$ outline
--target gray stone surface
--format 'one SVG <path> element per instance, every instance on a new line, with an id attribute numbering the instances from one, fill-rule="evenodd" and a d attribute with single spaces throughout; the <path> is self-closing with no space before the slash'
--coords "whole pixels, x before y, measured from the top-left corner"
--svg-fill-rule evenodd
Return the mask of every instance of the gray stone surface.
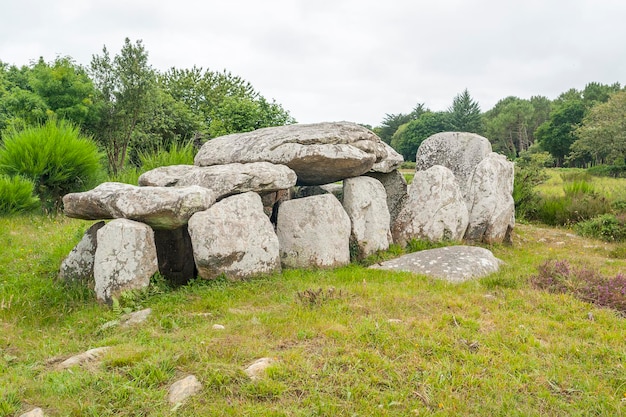
<path id="1" fill-rule="evenodd" d="M 122 292 L 128 290 L 145 288 L 149 285 L 150 279 L 158 270 L 158 262 L 153 230 L 147 225 L 135 221 L 124 219 L 115 219 L 97 231 L 98 245 L 95 256 L 94 278 L 95 282 L 95 290 L 97 299 L 109 303 Z"/>
<path id="2" fill-rule="evenodd" d="M 347 265 L 350 261 L 349 243 L 351 228 L 350 219 L 337 198 L 330 194 L 326 194 L 287 201 L 281 204 L 278 213 L 276 233 L 280 243 L 280 256 L 283 267 L 290 268 L 332 267 Z"/>
<path id="3" fill-rule="evenodd" d="M 183 226 L 176 229 L 166 230 L 154 229 L 154 235 L 160 274 L 170 282 L 177 285 L 183 285 L 189 282 L 196 274 L 191 239 L 188 232 L 187 226 Z"/>
<path id="4" fill-rule="evenodd" d="M 449 247 L 427 250 L 412 253 L 369 267 L 373 269 L 379 269 L 409 272 L 441 279 L 454 283 L 460 283 L 475 278 L 479 278 L 498 271 L 502 262 L 494 256 L 492 252 L 484 248 L 468 246 L 453 246 Z"/>
<path id="5" fill-rule="evenodd" d="M 490 244 L 495 243 L 510 242 L 512 230 L 515 224 L 515 209 L 513 197 L 514 167 L 513 163 L 507 160 L 505 156 L 496 153 L 492 153 L 478 164 L 468 182 L 469 186 L 468 193 L 469 224 L 464 238 L 473 241 L 482 241 Z"/>
<path id="6" fill-rule="evenodd" d="M 436 165 L 424 171 L 417 171 L 408 191 L 408 198 L 392 227 L 393 242 L 404 246 L 412 239 L 427 239 L 431 241 L 452 240 L 459 240 L 463 238 L 468 224 L 468 210 L 452 172 L 448 168 Z"/>
<path id="7" fill-rule="evenodd" d="M 39 408 L 35 408 L 33 409 L 20 415 L 19 417 L 44 417 L 45 415 L 43 409 Z"/>
<path id="8" fill-rule="evenodd" d="M 63 199 L 65 213 L 68 217 L 91 220 L 122 218 L 139 221 L 147 224 L 156 229 L 175 229 L 186 224 L 189 218 L 193 213 L 207 209 L 215 202 L 216 197 L 215 192 L 201 186 L 177 187 L 140 187 L 122 183 L 106 182 L 87 192 L 66 194 Z"/>
<path id="9" fill-rule="evenodd" d="M 189 221 L 189 228 L 195 261 L 199 276 L 206 279 L 213 279 L 224 273 L 230 279 L 241 279 L 280 271 L 279 242 L 269 218 L 264 214 L 260 195 L 250 192 L 229 197 L 217 203 L 208 210 L 194 214 Z"/>
<path id="10" fill-rule="evenodd" d="M 355 123 L 342 122 L 332 123 L 302 124 L 265 128 L 250 132 L 229 135 L 212 139 L 205 143 L 195 157 L 195 165 L 202 166 L 220 165 L 234 163 L 264 162 L 286 165 L 296 172 L 299 185 L 312 185 L 327 184 L 350 177 L 359 176 L 368 171 L 378 162 L 382 161 L 388 154 L 383 142 L 371 131 Z"/>
<path id="11" fill-rule="evenodd" d="M 383 173 L 369 172 L 366 175 L 376 179 L 381 182 L 385 189 L 387 197 L 387 204 L 390 215 L 390 227 L 394 224 L 397 217 L 405 203 L 408 197 L 407 190 L 407 183 L 402 172 L 395 170 L 388 173 Z"/>
<path id="12" fill-rule="evenodd" d="M 97 231 L 106 224 L 103 220 L 92 225 L 84 234 L 81 240 L 72 250 L 69 254 L 62 262 L 60 267 L 59 278 L 64 281 L 75 281 L 89 284 L 93 284 L 93 275 L 94 259 L 97 246 Z"/>
<path id="13" fill-rule="evenodd" d="M 93 362 L 98 360 L 104 353 L 110 349 L 110 347 L 104 347 L 94 348 L 73 356 L 67 359 L 56 366 L 57 369 L 61 370 L 69 368 L 75 366 L 79 366 L 89 362 Z"/>
<path id="14" fill-rule="evenodd" d="M 422 171 L 436 165 L 444 166 L 450 169 L 453 173 L 464 196 L 466 195 L 467 189 L 467 182 L 476 166 L 493 151 L 489 140 L 477 134 L 464 132 L 442 132 L 431 136 L 424 141 L 420 146 L 416 155 L 416 171 Z"/>
<path id="15" fill-rule="evenodd" d="M 266 162 L 238 163 L 202 167 L 190 165 L 179 165 L 160 167 L 142 174 L 139 178 L 139 186 L 159 186 L 163 187 L 178 186 L 190 186 L 195 185 L 208 188 L 214 191 L 218 200 L 227 196 L 252 191 L 260 193 L 289 189 L 296 184 L 297 177 L 294 171 L 284 165 L 278 165 Z"/>
<path id="16" fill-rule="evenodd" d="M 195 375 L 190 375 L 186 377 L 173 383 L 170 387 L 168 391 L 168 399 L 169 403 L 173 405 L 181 403 L 188 399 L 190 397 L 197 394 L 202 388 L 202 385 L 199 381 Z"/>
<path id="17" fill-rule="evenodd" d="M 387 197 L 383 185 L 377 180 L 370 177 L 362 176 L 344 180 L 343 189 L 343 206 L 351 221 L 351 241 L 358 249 L 357 256 L 361 259 L 380 250 L 386 250 L 392 242 L 389 211 L 387 207 Z"/>
<path id="18" fill-rule="evenodd" d="M 375 163 L 370 172 L 389 173 L 399 168 L 404 161 L 403 156 L 397 152 L 389 145 L 383 142 L 388 155 L 381 160 Z"/>
<path id="19" fill-rule="evenodd" d="M 244 373 L 252 380 L 258 380 L 262 378 L 266 371 L 266 369 L 276 362 L 273 358 L 265 357 L 257 360 L 244 369 Z"/>

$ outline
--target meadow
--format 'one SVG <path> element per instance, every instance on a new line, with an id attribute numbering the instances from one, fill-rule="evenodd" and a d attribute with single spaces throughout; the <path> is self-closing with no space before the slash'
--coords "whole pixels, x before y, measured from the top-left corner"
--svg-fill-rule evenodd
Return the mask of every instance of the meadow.
<path id="1" fill-rule="evenodd" d="M 47 416 L 195 416 L 199 415 L 248 416 L 546 416 L 626 416 L 626 371 L 625 318 L 619 311 L 585 302 L 568 293 L 556 294 L 534 288 L 529 282 L 539 266 L 548 259 L 567 260 L 575 266 L 586 266 L 610 277 L 625 269 L 626 261 L 609 256 L 619 245 L 578 237 L 568 229 L 518 224 L 513 244 L 489 247 L 506 264 L 499 273 L 479 280 L 455 285 L 422 276 L 373 270 L 359 264 L 333 270 L 288 270 L 280 274 L 242 282 L 197 280 L 176 289 L 157 278 L 146 291 L 123 297 L 114 308 L 98 303 L 86 285 L 61 283 L 55 278 L 61 260 L 75 245 L 91 222 L 44 216 L 0 217 L 0 416 L 16 416 L 36 406 L 43 408 Z M 191 373 L 204 384 L 201 393 L 180 406 L 171 406 L 166 399 L 169 385 Z M 58 371 L 54 365 L 74 354 L 102 346 L 111 346 L 98 363 Z M 127 312 L 149 307 L 154 311 L 145 323 L 127 328 L 102 326 Z M 276 360 L 262 380 L 251 381 L 242 370 L 259 357 L 270 357 Z M 214 324 L 224 325 L 224 330 L 213 329 Z"/>

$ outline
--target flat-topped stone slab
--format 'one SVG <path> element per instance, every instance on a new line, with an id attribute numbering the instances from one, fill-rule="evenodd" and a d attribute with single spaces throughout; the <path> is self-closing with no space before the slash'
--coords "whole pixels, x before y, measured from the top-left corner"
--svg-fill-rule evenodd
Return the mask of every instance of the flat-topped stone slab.
<path id="1" fill-rule="evenodd" d="M 301 124 L 265 128 L 250 132 L 227 135 L 209 140 L 201 148 L 195 158 L 195 165 L 202 166 L 222 165 L 234 163 L 267 162 L 285 165 L 296 172 L 299 185 L 315 185 L 326 184 L 352 177 L 359 176 L 371 170 L 375 164 L 389 157 L 389 153 L 381 139 L 369 130 L 355 123 L 342 122 Z"/>
<path id="2" fill-rule="evenodd" d="M 471 279 L 478 278 L 497 272 L 503 262 L 494 256 L 492 252 L 484 248 L 469 246 L 452 246 L 449 247 L 427 250 L 412 253 L 378 264 L 370 266 L 371 269 L 380 269 L 415 273 L 445 280 L 454 283 L 460 283 Z"/>
<path id="3" fill-rule="evenodd" d="M 191 165 L 177 165 L 160 167 L 142 174 L 139 178 L 139 186 L 158 186 L 162 187 L 183 186 L 190 186 L 195 185 L 211 189 L 216 193 L 216 198 L 220 199 L 227 196 L 251 191 L 259 193 L 271 192 L 288 189 L 294 186 L 297 180 L 296 173 L 287 166 L 274 164 L 267 162 L 254 162 L 245 164 L 239 163 L 202 167 Z"/>
<path id="4" fill-rule="evenodd" d="M 208 209 L 216 201 L 216 192 L 200 186 L 178 187 L 141 187 L 122 183 L 106 182 L 89 191 L 68 194 L 63 197 L 64 211 L 66 216 L 86 220 L 98 220 L 122 218 L 138 221 L 147 224 L 155 229 L 175 229 L 185 225 L 194 213 Z"/>

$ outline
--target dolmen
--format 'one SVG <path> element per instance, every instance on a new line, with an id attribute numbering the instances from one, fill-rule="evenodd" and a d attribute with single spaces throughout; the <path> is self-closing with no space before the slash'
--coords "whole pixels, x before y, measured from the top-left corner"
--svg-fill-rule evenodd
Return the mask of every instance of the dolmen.
<path id="1" fill-rule="evenodd" d="M 413 239 L 464 239 L 492 243 L 509 239 L 514 220 L 512 164 L 502 156 L 491 152 L 489 141 L 477 135 L 455 132 L 438 134 L 426 140 L 418 152 L 418 162 L 414 181 L 409 187 L 399 169 L 404 159 L 371 131 L 357 124 L 344 122 L 280 126 L 214 138 L 205 143 L 197 153 L 193 164 L 161 167 L 142 174 L 137 185 L 108 182 L 86 192 L 68 194 L 62 199 L 67 217 L 100 221 L 93 225 L 61 265 L 61 279 L 85 281 L 92 285 L 99 300 L 109 303 L 126 290 L 146 287 L 157 272 L 173 283 L 183 284 L 195 277 L 241 279 L 280 272 L 282 268 L 325 268 L 346 265 L 353 259 L 362 259 L 395 243 L 403 245 Z"/>

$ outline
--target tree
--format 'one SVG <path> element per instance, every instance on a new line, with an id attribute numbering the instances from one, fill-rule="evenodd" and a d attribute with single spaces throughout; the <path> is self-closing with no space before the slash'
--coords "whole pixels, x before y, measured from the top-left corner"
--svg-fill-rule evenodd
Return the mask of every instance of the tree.
<path id="1" fill-rule="evenodd" d="M 428 111 L 423 103 L 418 103 L 410 113 L 406 114 L 401 113 L 395 114 L 386 114 L 381 124 L 381 126 L 377 127 L 375 132 L 385 143 L 390 144 L 393 136 L 395 134 L 399 127 L 407 123 L 420 117 L 424 113 Z"/>
<path id="2" fill-rule="evenodd" d="M 96 106 L 99 117 L 92 127 L 92 132 L 95 138 L 105 149 L 108 161 L 109 171 L 115 174 L 122 169 L 126 161 L 129 146 L 138 126 L 148 114 L 149 107 L 154 100 L 155 88 L 155 72 L 148 63 L 148 54 L 140 40 L 133 44 L 127 37 L 120 53 L 111 60 L 108 50 L 104 47 L 101 56 L 94 55 L 91 64 L 91 74 L 98 92 Z"/>
<path id="3" fill-rule="evenodd" d="M 604 103 L 599 104 L 593 107 L 584 118 L 582 123 L 575 133 L 579 139 L 572 145 L 572 152 L 571 159 L 575 161 L 616 164 L 623 164 L 626 157 L 626 90 L 614 94 Z"/>
<path id="4" fill-rule="evenodd" d="M 32 68 L 29 79 L 29 84 L 32 90 L 36 94 L 46 103 L 51 115 L 55 115 L 57 118 L 68 120 L 77 125 L 85 124 L 89 117 L 93 117 L 93 100 L 96 92 L 92 82 L 84 68 L 77 65 L 68 57 L 58 57 L 52 64 L 48 64 L 41 58 Z"/>
<path id="5" fill-rule="evenodd" d="M 450 130 L 449 114 L 444 112 L 433 112 L 427 111 L 414 120 L 399 127 L 393 137 L 390 145 L 403 156 L 406 161 L 415 161 L 417 151 L 422 142 L 429 137 L 434 134 Z"/>
<path id="6" fill-rule="evenodd" d="M 540 144 L 542 149 L 550 153 L 555 159 L 557 166 L 562 166 L 563 162 L 570 151 L 570 146 L 576 141 L 575 130 L 582 121 L 585 114 L 586 109 L 582 100 L 571 99 L 563 102 L 552 112 L 549 120 L 540 125 L 536 131 L 535 135 Z"/>
<path id="7" fill-rule="evenodd" d="M 160 85 L 175 99 L 185 104 L 192 111 L 202 118 L 204 126 L 203 133 L 208 133 L 209 137 L 214 137 L 232 133 L 243 132 L 260 128 L 294 123 L 295 121 L 285 109 L 274 101 L 268 101 L 262 95 L 255 91 L 250 83 L 226 71 L 216 72 L 194 67 L 189 70 L 180 70 L 173 68 L 159 78 Z"/>
<path id="8" fill-rule="evenodd" d="M 451 130 L 458 131 L 482 134 L 483 130 L 482 120 L 480 107 L 478 103 L 472 99 L 467 89 L 466 88 L 463 92 L 454 97 L 452 105 L 448 109 L 448 113 L 450 114 L 449 123 L 450 121 Z"/>

